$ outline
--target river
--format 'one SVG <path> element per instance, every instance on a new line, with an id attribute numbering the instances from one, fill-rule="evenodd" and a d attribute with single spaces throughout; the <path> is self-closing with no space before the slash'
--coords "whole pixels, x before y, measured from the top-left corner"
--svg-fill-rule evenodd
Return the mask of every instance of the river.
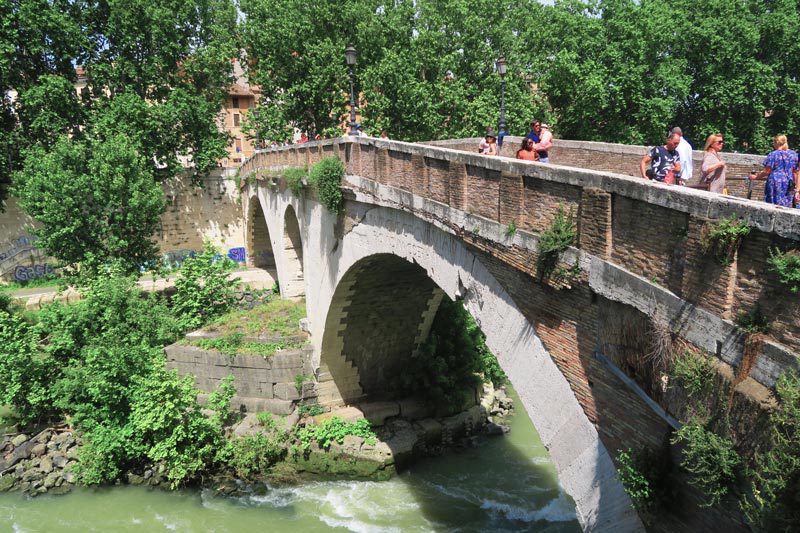
<path id="1" fill-rule="evenodd" d="M 504 437 L 480 438 L 476 446 L 461 452 L 424 460 L 387 482 L 337 481 L 318 481 L 290 487 L 267 487 L 246 496 L 236 498 L 215 496 L 208 491 L 189 490 L 170 492 L 123 486 L 98 489 L 81 489 L 64 496 L 23 497 L 14 493 L 0 495 L 0 532 L 28 533 L 73 532 L 169 532 L 196 533 L 205 532 L 232 533 L 260 531 L 302 533 L 327 531 L 378 532 L 502 532 L 509 531 L 580 532 L 572 500 L 560 489 L 554 468 L 518 398 L 514 396 L 517 410 L 510 420 L 512 432 Z"/>

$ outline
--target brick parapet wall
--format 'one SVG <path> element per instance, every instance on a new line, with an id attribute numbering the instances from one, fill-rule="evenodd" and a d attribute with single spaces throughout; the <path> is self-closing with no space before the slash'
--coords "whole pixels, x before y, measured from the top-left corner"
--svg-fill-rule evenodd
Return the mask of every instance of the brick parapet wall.
<path id="1" fill-rule="evenodd" d="M 636 177 L 640 177 L 639 166 L 640 160 L 650 147 L 646 146 L 556 139 L 550 153 L 550 163 L 564 166 L 623 174 Z M 748 188 L 748 181 L 734 178 L 745 178 L 753 169 L 761 169 L 765 156 L 722 152 L 721 157 L 726 162 L 727 186 L 729 195 L 746 199 L 749 191 L 751 199 L 758 200 L 763 199 L 764 181 L 753 182 L 750 191 Z M 462 151 L 476 153 L 481 138 L 470 138 L 440 141 L 431 141 L 424 144 Z M 513 158 L 521 143 L 522 137 L 507 136 L 500 155 Z M 696 149 L 693 153 L 693 178 L 689 184 L 698 184 L 700 180 L 703 151 Z"/>

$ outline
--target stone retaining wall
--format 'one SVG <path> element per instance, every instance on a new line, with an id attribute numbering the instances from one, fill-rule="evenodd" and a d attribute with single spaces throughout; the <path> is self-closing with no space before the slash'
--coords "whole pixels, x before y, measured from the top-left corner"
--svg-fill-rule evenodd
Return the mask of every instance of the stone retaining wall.
<path id="1" fill-rule="evenodd" d="M 183 375 L 194 375 L 196 385 L 200 390 L 210 393 L 216 390 L 222 380 L 228 376 L 233 376 L 236 394 L 231 403 L 231 410 L 251 412 L 269 411 L 275 414 L 286 415 L 293 411 L 293 403 L 303 398 L 314 398 L 317 394 L 313 382 L 305 383 L 299 393 L 295 383 L 296 376 L 313 376 L 308 363 L 312 351 L 310 347 L 293 350 L 281 350 L 270 356 L 242 355 L 231 356 L 212 350 L 207 350 L 188 344 L 176 343 L 165 348 L 168 368 L 173 368 Z M 244 338 L 245 342 L 253 339 Z"/>

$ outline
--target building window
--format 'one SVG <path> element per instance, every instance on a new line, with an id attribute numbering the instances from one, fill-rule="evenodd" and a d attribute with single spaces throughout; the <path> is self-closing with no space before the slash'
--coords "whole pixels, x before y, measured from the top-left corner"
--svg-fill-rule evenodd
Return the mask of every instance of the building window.
<path id="1" fill-rule="evenodd" d="M 234 127 L 236 127 L 240 126 L 240 114 L 236 113 L 234 113 L 233 116 L 233 123 Z"/>
<path id="2" fill-rule="evenodd" d="M 242 150 L 242 139 L 238 138 L 235 141 L 235 149 L 236 153 L 240 153 Z"/>
<path id="3" fill-rule="evenodd" d="M 240 106 L 240 101 L 238 96 L 233 96 L 232 99 L 232 107 L 238 109 Z"/>

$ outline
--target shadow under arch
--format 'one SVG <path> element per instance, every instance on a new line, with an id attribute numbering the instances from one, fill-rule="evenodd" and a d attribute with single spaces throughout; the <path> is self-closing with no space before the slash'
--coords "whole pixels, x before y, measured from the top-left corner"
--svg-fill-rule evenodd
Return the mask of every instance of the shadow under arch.
<path id="1" fill-rule="evenodd" d="M 253 268 L 259 268 L 267 271 L 275 279 L 277 279 L 276 261 L 273 249 L 268 226 L 263 210 L 257 195 L 252 195 L 249 199 L 247 206 L 248 208 L 246 222 L 246 236 L 245 241 L 247 256 L 247 266 Z"/>
<path id="2" fill-rule="evenodd" d="M 320 301 L 320 360 L 321 402 L 352 401 L 379 382 L 377 371 L 365 367 L 365 380 L 361 377 L 358 363 L 375 357 L 375 353 L 390 353 L 401 332 L 406 347 L 419 345 L 425 334 L 422 314 L 432 309 L 433 287 L 437 287 L 453 299 L 462 298 L 466 308 L 486 335 L 487 343 L 519 394 L 525 409 L 549 451 L 564 490 L 574 499 L 581 524 L 585 529 L 612 528 L 618 531 L 640 531 L 642 526 L 615 474 L 615 467 L 597 432 L 532 325 L 502 285 L 480 259 L 460 238 L 406 212 L 386 207 L 371 207 L 359 219 L 359 230 L 345 233 L 335 254 L 322 258 L 333 282 L 327 293 L 328 302 Z M 375 334 L 370 328 L 381 321 L 390 322 L 403 314 L 416 316 L 410 323 L 384 335 Z M 371 343 L 350 339 L 360 332 L 370 334 Z M 368 287 L 381 291 L 380 304 L 368 294 Z M 395 287 L 382 289 L 380 280 L 390 280 Z M 393 371 L 402 372 L 402 365 L 392 362 Z M 402 276 L 409 276 L 403 284 L 394 283 Z M 376 274 L 383 269 L 388 269 L 388 275 Z M 407 295 L 409 308 L 403 309 Z M 360 209 L 356 203 L 349 209 Z"/>
<path id="3" fill-rule="evenodd" d="M 302 298 L 305 294 L 305 288 L 303 258 L 303 244 L 297 216 L 294 208 L 290 204 L 285 211 L 283 219 L 283 253 L 286 279 L 282 280 L 281 292 L 284 298 Z"/>

